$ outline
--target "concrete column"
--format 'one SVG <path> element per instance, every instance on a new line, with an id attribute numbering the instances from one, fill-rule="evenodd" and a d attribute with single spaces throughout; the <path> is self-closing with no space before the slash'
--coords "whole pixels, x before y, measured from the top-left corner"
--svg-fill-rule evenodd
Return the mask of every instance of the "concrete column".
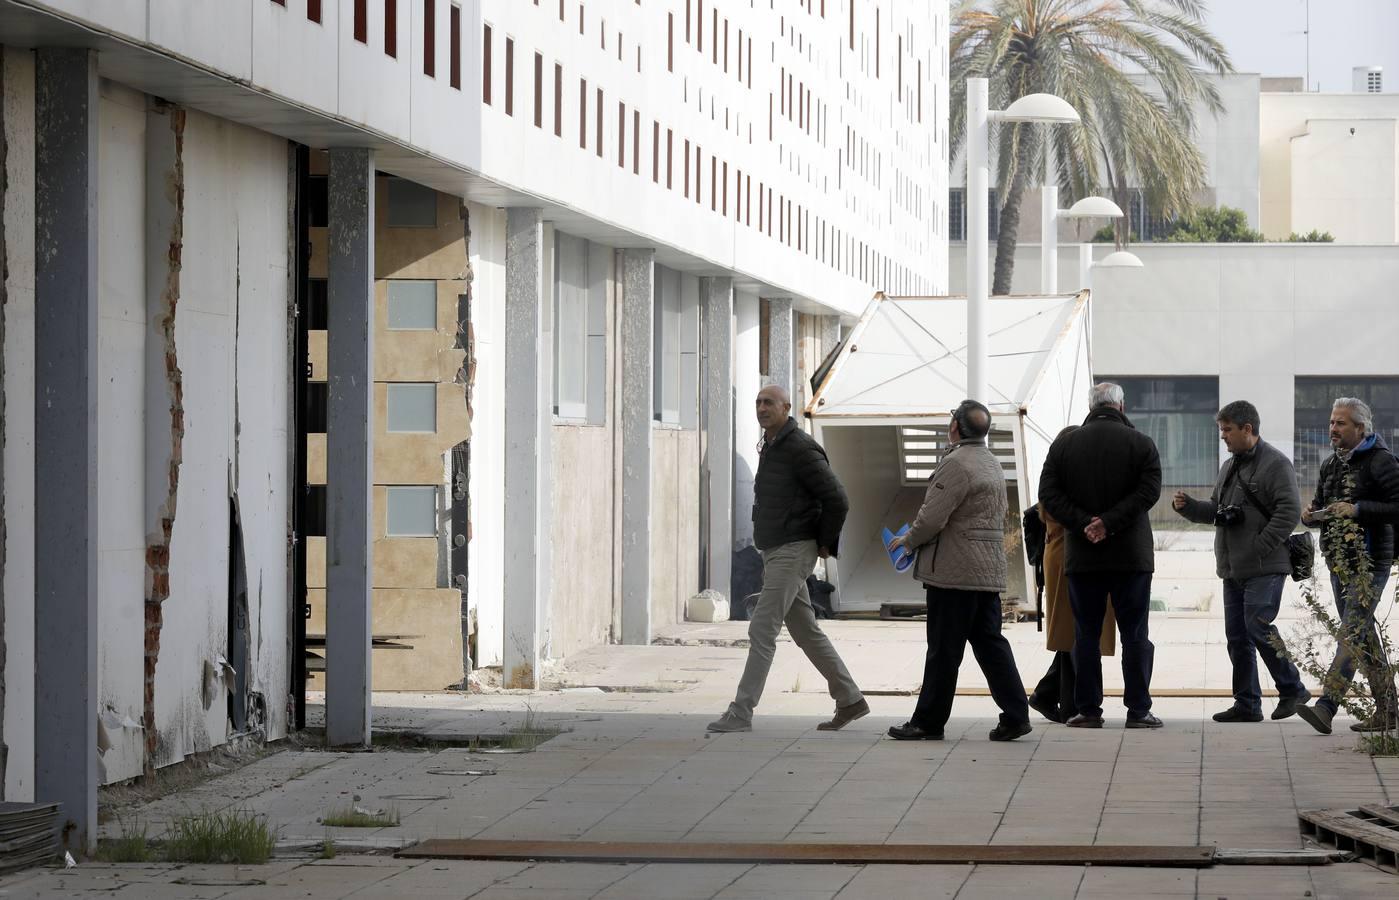
<path id="1" fill-rule="evenodd" d="M 820 358 L 818 362 L 818 366 L 833 352 L 840 342 L 840 317 L 835 315 L 825 315 L 820 317 Z"/>
<path id="2" fill-rule="evenodd" d="M 37 51 L 35 113 L 35 482 L 45 496 L 35 506 L 34 526 L 35 548 L 35 801 L 61 803 L 62 843 L 77 853 L 95 847 L 97 822 L 98 610 L 98 485 L 97 285 L 98 101 L 96 55 L 88 50 L 43 48 Z"/>
<path id="3" fill-rule="evenodd" d="M 369 745 L 371 738 L 371 685 L 373 534 L 373 343 L 375 314 L 374 273 L 374 152 L 361 148 L 339 148 L 330 150 L 328 188 L 328 324 L 326 666 L 326 735 L 329 746 Z"/>
<path id="4" fill-rule="evenodd" d="M 655 264 L 653 249 L 623 250 L 620 331 L 622 373 L 620 409 L 622 438 L 622 644 L 649 644 L 651 637 L 651 506 L 652 432 L 654 413 L 653 381 Z"/>
<path id="5" fill-rule="evenodd" d="M 769 364 L 768 383 L 780 385 L 792 395 L 794 388 L 794 317 L 791 298 L 769 298 L 768 303 L 768 358 Z"/>
<path id="6" fill-rule="evenodd" d="M 732 278 L 701 279 L 701 296 L 704 316 L 706 401 L 705 420 L 704 467 L 708 505 L 708 552 L 706 586 L 729 597 L 730 593 L 733 538 L 733 452 L 734 448 L 733 343 L 734 326 Z"/>
<path id="7" fill-rule="evenodd" d="M 734 429 L 733 484 L 733 508 L 734 551 L 753 544 L 752 510 L 754 482 L 758 461 L 757 444 L 762 434 L 754 416 L 754 400 L 762 385 L 762 374 L 760 370 L 760 302 L 758 296 L 736 291 L 734 299 L 735 325 L 733 363 Z"/>
<path id="8" fill-rule="evenodd" d="M 544 276 L 544 226 L 541 208 L 512 208 L 507 213 L 505 346 L 505 439 L 504 628 L 503 669 L 505 686 L 518 689 L 536 689 L 547 642 L 547 616 L 551 588 L 552 478 L 552 351 L 545 326 L 548 298 Z"/>

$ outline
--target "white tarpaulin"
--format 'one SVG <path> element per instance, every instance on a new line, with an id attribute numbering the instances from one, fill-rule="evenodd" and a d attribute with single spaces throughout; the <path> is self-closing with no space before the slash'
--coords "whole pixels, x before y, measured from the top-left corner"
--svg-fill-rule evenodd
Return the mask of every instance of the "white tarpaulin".
<path id="1" fill-rule="evenodd" d="M 877 294 L 820 377 L 807 411 L 819 438 L 831 441 L 832 463 L 846 465 L 852 503 L 851 524 L 865 531 L 880 525 L 897 526 L 889 497 L 859 497 L 861 478 L 873 491 L 888 492 L 883 483 L 865 475 L 871 463 L 900 469 L 899 483 L 907 487 L 941 452 L 925 449 L 934 430 L 944 432 L 952 411 L 966 396 L 966 300 L 962 297 L 893 297 Z M 1060 430 L 1085 418 L 1091 379 L 1087 291 L 1069 295 L 994 297 L 987 305 L 988 342 L 987 397 L 979 398 L 993 413 L 992 449 L 1000 457 L 1022 503 L 1037 496 L 1038 478 L 1048 447 Z M 853 608 L 847 597 L 849 582 L 867 554 L 861 537 L 838 565 L 843 608 Z M 890 434 L 862 442 L 857 452 L 851 427 L 875 426 Z"/>

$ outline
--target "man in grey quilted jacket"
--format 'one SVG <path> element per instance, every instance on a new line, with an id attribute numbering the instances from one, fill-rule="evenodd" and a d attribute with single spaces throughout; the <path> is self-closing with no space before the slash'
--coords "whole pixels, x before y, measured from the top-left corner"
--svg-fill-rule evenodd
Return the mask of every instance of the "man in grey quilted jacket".
<path id="1" fill-rule="evenodd" d="M 915 711 L 907 723 L 889 728 L 889 735 L 898 740 L 940 740 L 952 706 L 960 664 L 969 643 L 1001 713 L 999 723 L 988 735 L 992 741 L 1011 741 L 1030 732 L 1028 699 L 1009 644 L 1001 632 L 1001 596 L 1007 581 L 1004 523 L 1008 505 L 1003 470 L 985 442 L 991 426 L 991 412 L 979 402 L 966 400 L 952 414 L 948 449 L 930 481 L 921 510 L 909 531 L 892 544 L 918 549 L 913 575 L 925 585 L 927 609 L 927 649 L 923 682 Z"/>

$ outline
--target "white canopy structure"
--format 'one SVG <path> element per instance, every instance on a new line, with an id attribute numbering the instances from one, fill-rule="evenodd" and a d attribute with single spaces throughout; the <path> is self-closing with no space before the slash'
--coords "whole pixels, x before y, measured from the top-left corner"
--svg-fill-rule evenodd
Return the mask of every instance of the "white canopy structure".
<path id="1" fill-rule="evenodd" d="M 805 411 L 852 499 L 839 560 L 828 569 L 841 612 L 922 604 L 920 592 L 907 574 L 895 575 L 878 537 L 881 526 L 896 529 L 915 515 L 927 480 L 945 447 L 951 411 L 966 397 L 966 300 L 962 297 L 893 297 L 877 294 L 831 360 L 818 372 L 812 400 Z M 988 306 L 988 397 L 979 398 L 993 413 L 992 449 L 1002 460 L 1015 510 L 1034 500 L 1047 448 L 1061 429 L 1086 417 L 1091 373 L 1087 291 L 1069 295 L 994 297 Z M 1025 598 L 1024 581 L 1014 577 L 1006 599 Z"/>

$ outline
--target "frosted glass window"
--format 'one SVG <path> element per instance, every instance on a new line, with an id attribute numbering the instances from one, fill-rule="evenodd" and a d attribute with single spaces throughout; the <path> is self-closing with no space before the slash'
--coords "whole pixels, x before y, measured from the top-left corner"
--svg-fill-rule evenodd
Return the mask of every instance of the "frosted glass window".
<path id="1" fill-rule="evenodd" d="M 389 280 L 387 288 L 387 322 L 389 330 L 437 330 L 437 286 L 435 281 Z"/>
<path id="2" fill-rule="evenodd" d="M 387 221 L 389 227 L 437 228 L 437 195 L 433 189 L 405 179 L 395 177 L 388 180 L 387 200 L 388 198 Z"/>
<path id="3" fill-rule="evenodd" d="M 387 535 L 393 537 L 437 537 L 437 488 L 433 486 L 390 486 L 386 488 L 387 502 Z"/>
<path id="4" fill-rule="evenodd" d="M 416 384 L 387 384 L 386 427 L 389 432 L 431 433 L 436 431 L 436 385 L 429 383 Z"/>

